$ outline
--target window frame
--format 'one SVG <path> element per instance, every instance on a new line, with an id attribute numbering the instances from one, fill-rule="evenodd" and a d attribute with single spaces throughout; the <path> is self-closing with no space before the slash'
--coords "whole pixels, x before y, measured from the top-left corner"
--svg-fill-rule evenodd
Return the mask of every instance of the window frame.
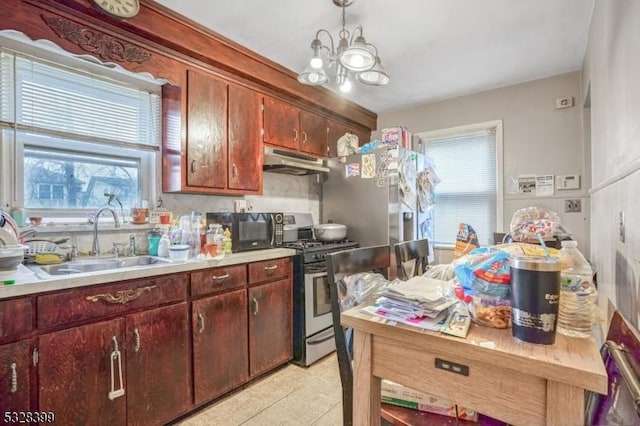
<path id="1" fill-rule="evenodd" d="M 0 127 L 0 205 L 6 208 L 24 205 L 24 142 L 16 141 L 17 132 L 24 131 L 49 137 L 66 138 L 64 146 L 56 147 L 63 151 L 85 152 L 90 155 L 101 154 L 106 156 L 134 158 L 140 161 L 140 200 L 148 200 L 151 206 L 155 204 L 154 200 L 161 194 L 161 170 L 162 164 L 161 151 L 162 119 L 160 115 L 158 125 L 158 136 L 157 145 L 130 144 L 115 141 L 111 144 L 106 144 L 102 141 L 85 135 L 69 135 L 52 132 L 40 132 L 22 128 L 18 125 Z M 91 75 L 96 78 L 156 94 L 162 103 L 161 88 L 167 81 L 153 78 L 150 74 L 130 72 L 118 65 L 102 62 L 97 58 L 86 55 L 74 55 L 53 44 L 30 40 L 22 34 L 10 31 L 0 31 L 0 47 L 9 52 L 57 67 Z M 96 208 L 75 208 L 73 209 L 29 209 L 29 215 L 42 216 L 54 222 L 75 223 L 86 223 L 88 213 Z M 27 142 L 26 144 L 51 148 L 50 145 Z M 67 143 L 70 137 L 78 142 Z M 123 148 L 127 151 L 127 155 L 122 155 Z M 80 150 L 77 145 L 85 145 Z"/>
<path id="2" fill-rule="evenodd" d="M 476 133 L 490 131 L 495 132 L 496 171 L 496 232 L 503 232 L 504 220 L 503 222 L 504 208 L 504 182 L 503 175 L 504 171 L 503 162 L 503 122 L 501 119 L 493 120 L 452 127 L 416 133 L 414 137 L 418 145 L 416 150 L 423 154 L 425 151 L 423 145 L 436 140 L 459 137 Z M 440 243 L 434 244 L 434 248 L 454 248 L 455 242 L 450 243 Z M 436 186 L 436 197 L 438 192 Z"/>

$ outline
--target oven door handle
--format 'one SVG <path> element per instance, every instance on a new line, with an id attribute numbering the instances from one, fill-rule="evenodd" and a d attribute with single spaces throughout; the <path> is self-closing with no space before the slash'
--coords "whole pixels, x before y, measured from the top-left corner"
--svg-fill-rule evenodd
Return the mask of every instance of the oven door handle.
<path id="1" fill-rule="evenodd" d="M 326 330 L 317 334 L 317 335 L 310 338 L 306 341 L 308 345 L 317 345 L 327 341 L 334 338 L 334 333 L 333 328 L 330 328 Z"/>

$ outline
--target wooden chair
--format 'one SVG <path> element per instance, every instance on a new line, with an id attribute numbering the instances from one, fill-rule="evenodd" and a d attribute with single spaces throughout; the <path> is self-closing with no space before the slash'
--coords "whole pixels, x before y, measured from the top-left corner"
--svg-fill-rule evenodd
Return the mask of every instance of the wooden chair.
<path id="1" fill-rule="evenodd" d="M 408 280 L 409 278 L 421 275 L 425 272 L 428 264 L 429 248 L 427 239 L 422 239 L 420 240 L 413 240 L 395 244 L 394 249 L 396 258 L 397 272 L 398 278 L 402 280 Z M 407 271 L 407 266 L 411 267 L 411 271 Z"/>
<path id="2" fill-rule="evenodd" d="M 330 292 L 332 314 L 337 356 L 342 387 L 343 415 L 343 425 L 352 426 L 353 394 L 352 350 L 351 340 L 352 330 L 343 328 L 340 322 L 341 305 L 340 301 L 346 295 L 346 290 L 340 281 L 344 278 L 353 274 L 365 272 L 377 272 L 387 277 L 391 259 L 389 245 L 351 249 L 326 255 L 327 265 L 327 276 Z M 384 425 L 469 425 L 474 423 L 449 417 L 382 403 L 381 416 Z"/>

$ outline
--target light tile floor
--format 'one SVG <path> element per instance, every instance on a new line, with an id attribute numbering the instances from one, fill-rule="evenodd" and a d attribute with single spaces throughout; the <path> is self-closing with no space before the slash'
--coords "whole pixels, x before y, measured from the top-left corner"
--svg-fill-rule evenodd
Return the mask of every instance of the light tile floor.
<path id="1" fill-rule="evenodd" d="M 306 368 L 290 364 L 250 385 L 246 388 L 227 397 L 178 423 L 181 426 L 269 426 L 273 425 L 282 426 L 338 426 L 342 425 L 341 387 L 336 355 L 334 353 Z"/>

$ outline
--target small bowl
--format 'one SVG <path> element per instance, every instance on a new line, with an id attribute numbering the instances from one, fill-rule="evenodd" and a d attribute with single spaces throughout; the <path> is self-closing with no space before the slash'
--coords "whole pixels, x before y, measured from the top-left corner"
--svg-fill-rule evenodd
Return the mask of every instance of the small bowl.
<path id="1" fill-rule="evenodd" d="M 29 219 L 30 223 L 34 226 L 38 226 L 41 225 L 43 218 L 41 217 L 29 217 Z"/>
<path id="2" fill-rule="evenodd" d="M 173 245 L 168 248 L 169 253 L 169 257 L 171 260 L 186 261 L 189 256 L 190 246 L 185 244 L 180 244 L 176 245 Z"/>
<path id="3" fill-rule="evenodd" d="M 20 263 L 24 262 L 25 250 L 26 246 L 20 245 L 15 245 L 11 246 L 0 246 L 0 271 L 11 271 L 16 269 Z"/>

